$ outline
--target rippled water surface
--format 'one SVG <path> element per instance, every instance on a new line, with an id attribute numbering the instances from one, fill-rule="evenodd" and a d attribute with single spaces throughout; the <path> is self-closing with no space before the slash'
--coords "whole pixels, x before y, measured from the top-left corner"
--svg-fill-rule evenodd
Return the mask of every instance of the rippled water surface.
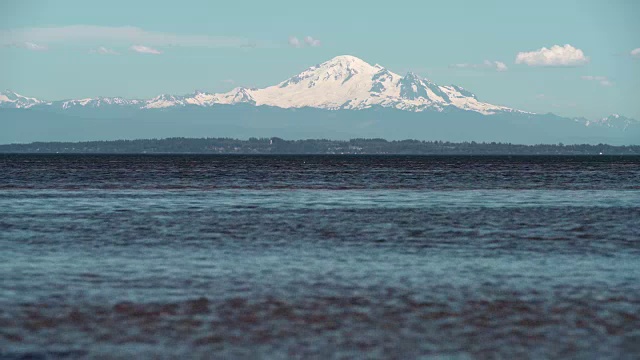
<path id="1" fill-rule="evenodd" d="M 640 358 L 640 157 L 509 157 L 293 156 L 164 156 L 0 155 L 0 358 L 417 358 L 427 356 L 447 358 Z"/>

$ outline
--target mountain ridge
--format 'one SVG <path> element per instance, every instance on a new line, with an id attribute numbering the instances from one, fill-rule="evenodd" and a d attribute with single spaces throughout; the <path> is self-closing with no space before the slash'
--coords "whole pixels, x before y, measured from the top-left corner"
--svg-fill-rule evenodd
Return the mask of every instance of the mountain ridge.
<path id="1" fill-rule="evenodd" d="M 263 88 L 253 88 L 237 87 L 226 93 L 210 93 L 199 91 L 186 95 L 162 94 L 150 99 L 127 99 L 120 97 L 102 97 L 53 101 L 49 102 L 19 95 L 9 91 L 7 96 L 0 97 L 0 107 L 27 108 L 38 106 L 60 107 L 66 109 L 78 106 L 99 107 L 103 105 L 138 106 L 142 109 L 154 109 L 188 105 L 209 106 L 247 103 L 259 106 L 263 105 L 284 108 L 296 108 L 309 107 L 333 110 L 359 110 L 375 106 L 390 107 L 401 110 L 419 112 L 428 110 L 433 111 L 444 111 L 448 108 L 453 108 L 477 112 L 488 115 L 498 112 L 526 112 L 503 106 L 482 102 L 472 93 L 456 85 L 440 86 L 429 80 L 409 71 L 405 76 L 401 76 L 378 64 L 372 65 L 354 56 L 348 55 L 341 55 L 309 68 L 277 84 Z"/>
<path id="2" fill-rule="evenodd" d="M 11 91 L 0 92 L 0 119 L 3 127 L 0 133 L 0 143 L 48 140 L 118 139 L 133 136 L 145 137 L 198 136 L 204 134 L 239 137 L 250 136 L 287 136 L 291 138 L 311 138 L 319 136 L 334 138 L 369 136 L 397 139 L 417 137 L 422 140 L 495 141 L 528 143 L 596 143 L 637 144 L 640 140 L 640 122 L 617 114 L 602 119 L 570 118 L 550 114 L 537 114 L 482 102 L 473 93 L 457 85 L 442 86 L 411 72 L 401 76 L 378 64 L 372 65 L 353 56 L 343 55 L 313 66 L 277 84 L 263 88 L 237 87 L 226 93 L 210 93 L 198 90 L 186 95 L 161 94 L 150 99 L 127 99 L 120 97 L 101 97 L 55 101 L 45 101 L 21 95 Z"/>

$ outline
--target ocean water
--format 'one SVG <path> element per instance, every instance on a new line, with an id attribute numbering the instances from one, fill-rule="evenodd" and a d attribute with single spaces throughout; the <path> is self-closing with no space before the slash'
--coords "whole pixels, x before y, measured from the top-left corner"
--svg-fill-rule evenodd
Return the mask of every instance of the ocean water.
<path id="1" fill-rule="evenodd" d="M 640 157 L 270 156 L 136 155 L 0 155 L 0 359 L 39 358 L 306 358 L 640 358 Z"/>

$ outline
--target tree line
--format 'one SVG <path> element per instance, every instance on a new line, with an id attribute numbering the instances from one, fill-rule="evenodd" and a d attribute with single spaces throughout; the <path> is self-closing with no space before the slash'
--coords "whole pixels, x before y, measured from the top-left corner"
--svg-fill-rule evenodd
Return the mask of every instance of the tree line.
<path id="1" fill-rule="evenodd" d="M 275 137 L 269 138 L 250 138 L 246 140 L 227 138 L 176 138 L 72 142 L 35 142 L 27 144 L 14 144 L 0 145 L 0 153 L 117 153 L 121 154 L 166 153 L 233 154 L 379 154 L 486 155 L 640 155 L 640 145 L 618 146 L 603 144 L 594 145 L 584 144 L 575 145 L 551 144 L 528 145 L 494 142 L 460 142 L 408 140 L 390 141 L 378 138 L 372 139 L 358 138 L 344 141 L 323 139 L 287 140 Z"/>

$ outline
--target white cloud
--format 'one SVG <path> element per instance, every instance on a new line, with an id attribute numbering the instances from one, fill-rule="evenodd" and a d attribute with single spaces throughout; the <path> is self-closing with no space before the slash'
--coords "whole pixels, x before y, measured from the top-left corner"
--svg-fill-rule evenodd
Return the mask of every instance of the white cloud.
<path id="1" fill-rule="evenodd" d="M 99 43 L 109 45 L 119 44 L 126 45 L 143 43 L 152 46 L 174 46 L 219 48 L 224 47 L 244 47 L 251 43 L 246 39 L 238 37 L 202 35 L 186 35 L 149 31 L 136 27 L 129 26 L 115 27 L 84 25 L 73 25 L 60 27 L 38 28 L 31 28 L 0 30 L 0 45 L 8 45 L 28 42 L 37 44 L 64 43 L 87 43 L 91 44 Z"/>
<path id="2" fill-rule="evenodd" d="M 313 47 L 317 47 L 321 45 L 321 43 L 318 39 L 314 39 L 314 38 L 310 36 L 306 36 L 304 40 L 306 44 Z"/>
<path id="3" fill-rule="evenodd" d="M 507 71 L 508 69 L 508 68 L 505 63 L 497 61 L 494 62 L 496 66 L 496 70 L 501 72 L 503 71 Z"/>
<path id="4" fill-rule="evenodd" d="M 637 49 L 632 50 L 630 53 L 632 57 L 640 59 L 640 48 L 635 48 Z"/>
<path id="5" fill-rule="evenodd" d="M 101 46 L 96 49 L 93 49 L 88 52 L 92 54 L 109 55 L 119 55 L 119 53 L 112 49 L 104 47 L 105 46 Z"/>
<path id="6" fill-rule="evenodd" d="M 303 40 L 301 40 L 295 36 L 290 36 L 288 40 L 288 44 L 293 47 L 297 48 L 301 48 L 305 46 L 306 45 L 313 47 L 319 47 L 321 44 L 320 40 L 314 38 L 310 36 L 306 36 Z"/>
<path id="7" fill-rule="evenodd" d="M 508 71 L 507 65 L 503 62 L 497 61 L 492 61 L 486 60 L 481 64 L 473 64 L 467 63 L 455 64 L 450 67 L 469 69 L 492 70 L 500 72 Z"/>
<path id="8" fill-rule="evenodd" d="M 7 44 L 5 45 L 12 46 L 22 48 L 33 51 L 44 51 L 48 50 L 48 46 L 40 45 L 35 43 L 29 42 L 21 42 L 19 43 L 15 43 Z"/>
<path id="9" fill-rule="evenodd" d="M 298 38 L 294 36 L 290 36 L 288 40 L 289 45 L 293 47 L 299 48 L 302 47 L 302 43 Z"/>
<path id="10" fill-rule="evenodd" d="M 581 78 L 584 80 L 591 81 L 595 81 L 600 83 L 600 85 L 608 87 L 613 86 L 613 84 L 607 77 L 603 76 L 582 76 Z"/>
<path id="11" fill-rule="evenodd" d="M 221 81 L 224 83 L 231 84 L 235 84 L 235 80 L 231 79 L 226 79 Z"/>
<path id="12" fill-rule="evenodd" d="M 589 62 L 589 58 L 585 55 L 583 51 L 568 44 L 563 46 L 555 45 L 549 49 L 545 47 L 535 51 L 518 53 L 516 57 L 516 64 L 525 64 L 531 66 L 576 66 L 583 65 Z"/>
<path id="13" fill-rule="evenodd" d="M 162 54 L 162 51 L 146 46 L 142 45 L 134 45 L 129 48 L 129 49 L 135 52 L 145 54 L 150 54 L 157 55 Z"/>

